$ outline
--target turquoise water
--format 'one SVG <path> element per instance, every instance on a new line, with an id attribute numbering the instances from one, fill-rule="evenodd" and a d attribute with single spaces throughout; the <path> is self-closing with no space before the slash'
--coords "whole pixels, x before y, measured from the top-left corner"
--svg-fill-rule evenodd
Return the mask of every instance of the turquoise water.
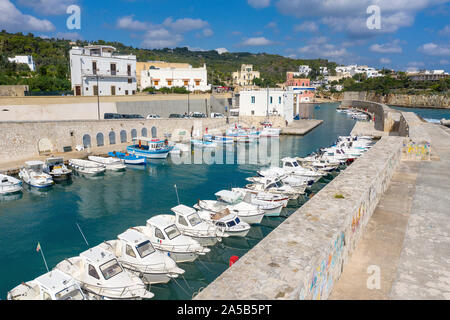
<path id="1" fill-rule="evenodd" d="M 5 299 L 8 290 L 23 282 L 31 280 L 46 272 L 40 253 L 36 252 L 37 243 L 40 243 L 50 269 L 63 259 L 75 256 L 88 248 L 77 228 L 76 223 L 80 225 L 90 245 L 94 246 L 104 241 L 113 239 L 127 228 L 145 224 L 147 219 L 155 215 L 171 213 L 170 208 L 178 205 L 174 185 L 178 187 L 180 201 L 184 204 L 192 206 L 199 199 L 214 199 L 214 193 L 220 190 L 246 185 L 245 178 L 254 175 L 259 168 L 255 165 L 175 165 L 168 160 L 152 164 L 142 170 L 130 169 L 121 174 L 108 173 L 102 177 L 90 179 L 75 176 L 70 184 L 58 184 L 47 192 L 38 192 L 31 190 L 25 190 L 19 199 L 14 200 L 2 198 L 0 204 L 0 299 Z M 183 279 L 178 279 L 166 285 L 153 285 L 151 290 L 155 295 L 155 299 L 191 299 L 193 294 L 207 285 L 228 268 L 230 256 L 242 256 L 290 215 L 297 208 L 288 208 L 284 213 L 285 217 L 264 219 L 261 225 L 253 226 L 247 237 L 243 239 L 228 238 L 213 248 L 209 254 L 198 259 L 193 263 L 179 264 L 186 272 Z M 356 122 L 342 113 L 336 113 L 336 104 L 325 104 L 314 110 L 316 119 L 323 119 L 324 123 L 304 137 L 280 137 L 280 156 L 305 156 L 319 148 L 331 145 L 339 135 L 348 135 Z M 315 193 L 326 184 L 321 182 L 313 187 Z"/>
<path id="2" fill-rule="evenodd" d="M 450 119 L 450 109 L 440 109 L 418 108 L 410 108 L 391 106 L 392 108 L 405 112 L 414 112 L 418 115 L 424 119 L 432 119 L 437 120 L 446 119 Z"/>

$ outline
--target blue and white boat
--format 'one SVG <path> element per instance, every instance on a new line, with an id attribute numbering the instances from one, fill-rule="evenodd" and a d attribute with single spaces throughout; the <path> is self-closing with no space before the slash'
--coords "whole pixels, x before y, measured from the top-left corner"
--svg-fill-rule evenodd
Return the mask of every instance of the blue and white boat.
<path id="1" fill-rule="evenodd" d="M 163 141 L 158 139 L 143 137 L 137 137 L 132 140 L 137 142 L 137 144 L 127 147 L 127 152 L 133 155 L 144 157 L 152 159 L 166 159 L 170 152 L 174 147 L 169 145 L 167 141 Z"/>
<path id="2" fill-rule="evenodd" d="M 114 152 L 109 152 L 108 155 L 114 158 L 116 158 L 124 161 L 125 164 L 134 165 L 145 165 L 146 163 L 146 158 L 144 157 L 134 155 L 126 153 L 118 152 Z"/>
<path id="3" fill-rule="evenodd" d="M 234 139 L 232 138 L 221 136 L 215 136 L 212 141 L 218 144 L 232 144 L 234 143 Z"/>

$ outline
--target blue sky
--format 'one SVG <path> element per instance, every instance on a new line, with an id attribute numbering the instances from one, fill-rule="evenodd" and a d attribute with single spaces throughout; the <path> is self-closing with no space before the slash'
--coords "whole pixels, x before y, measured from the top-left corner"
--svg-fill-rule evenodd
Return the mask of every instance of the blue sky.
<path id="1" fill-rule="evenodd" d="M 378 68 L 385 67 L 401 70 L 414 69 L 450 69 L 450 0 L 222 0 L 111 0 L 107 1 L 77 0 L 0 0 L 0 28 L 12 32 L 31 32 L 38 36 L 74 39 L 119 41 L 125 44 L 143 48 L 179 47 L 186 46 L 194 50 L 208 50 L 223 48 L 231 52 L 241 51 L 274 53 L 295 58 L 324 58 L 343 64 L 367 64 Z M 66 25 L 67 7 L 74 4 L 81 8 L 81 29 L 69 30 Z M 380 29 L 368 29 L 367 20 L 372 14 L 367 13 L 368 6 L 376 6 L 380 11 Z"/>

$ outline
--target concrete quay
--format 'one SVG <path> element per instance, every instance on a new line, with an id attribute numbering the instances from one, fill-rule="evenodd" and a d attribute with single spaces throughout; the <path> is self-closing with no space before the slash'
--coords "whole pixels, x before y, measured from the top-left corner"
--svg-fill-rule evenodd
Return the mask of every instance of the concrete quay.
<path id="1" fill-rule="evenodd" d="M 282 129 L 281 135 L 305 135 L 323 123 L 323 120 L 310 120 L 305 119 L 301 120 L 295 120 L 290 124 L 286 127 Z"/>

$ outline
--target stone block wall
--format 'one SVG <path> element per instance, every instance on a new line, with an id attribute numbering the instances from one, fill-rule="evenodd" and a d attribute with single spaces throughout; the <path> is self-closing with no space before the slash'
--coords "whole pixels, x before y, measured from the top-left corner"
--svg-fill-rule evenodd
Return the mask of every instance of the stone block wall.
<path id="1" fill-rule="evenodd" d="M 64 147 L 70 146 L 74 150 L 77 145 L 84 145 L 89 139 L 92 151 L 97 147 L 118 144 L 122 142 L 131 142 L 132 135 L 163 138 L 168 134 L 176 134 L 182 129 L 190 135 L 195 129 L 199 131 L 224 129 L 226 125 L 226 119 L 155 119 L 153 120 L 113 120 L 91 121 L 64 121 L 42 122 L 0 122 L 0 163 L 12 162 L 37 156 L 44 151 L 55 153 L 64 151 Z"/>
<path id="2" fill-rule="evenodd" d="M 234 300 L 299 299 L 327 299 L 332 291 L 335 284 L 363 234 L 364 230 L 382 195 L 387 189 L 391 179 L 400 161 L 404 138 L 400 137 L 383 137 L 376 145 L 311 199 L 236 263 L 196 296 L 197 300 L 212 299 Z"/>

